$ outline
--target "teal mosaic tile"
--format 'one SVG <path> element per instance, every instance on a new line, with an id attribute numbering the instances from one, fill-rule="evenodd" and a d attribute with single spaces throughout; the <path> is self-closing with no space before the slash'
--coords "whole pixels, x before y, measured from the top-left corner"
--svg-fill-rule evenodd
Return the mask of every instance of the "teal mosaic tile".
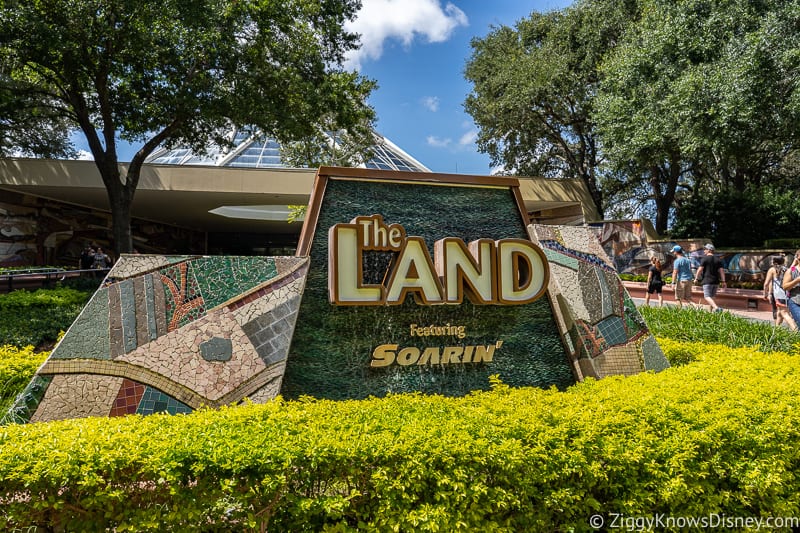
<path id="1" fill-rule="evenodd" d="M 231 257 L 218 257 L 200 258 L 190 263 L 190 268 L 196 279 L 207 309 L 210 309 L 254 288 L 278 275 L 274 257 Z"/>
<path id="2" fill-rule="evenodd" d="M 652 371 L 660 371 L 670 367 L 669 363 L 660 347 L 655 339 L 652 335 L 648 335 L 644 340 L 642 344 L 642 350 L 644 362 L 644 369 Z"/>
<path id="3" fill-rule="evenodd" d="M 617 316 L 611 316 L 597 324 L 597 328 L 606 342 L 610 345 L 617 345 L 626 343 L 628 339 L 623 320 Z"/>
<path id="4" fill-rule="evenodd" d="M 145 415 L 165 412 L 171 414 L 187 414 L 193 411 L 189 406 L 151 387 L 147 387 L 139 403 L 136 413 Z"/>
<path id="5" fill-rule="evenodd" d="M 579 263 L 577 259 L 573 258 L 561 253 L 551 250 L 547 248 L 542 248 L 544 253 L 547 258 L 548 262 L 555 263 L 564 266 L 573 270 L 578 270 Z"/>
<path id="6" fill-rule="evenodd" d="M 53 378 L 52 376 L 44 376 L 36 374 L 23 391 L 17 398 L 15 403 L 9 410 L 0 420 L 0 425 L 11 423 L 19 423 L 23 424 L 29 422 L 36 411 L 47 389 Z"/>
<path id="7" fill-rule="evenodd" d="M 49 358 L 58 359 L 110 359 L 109 314 L 109 287 L 102 287 L 97 291 L 84 308 L 61 341 L 51 354 Z"/>
<path id="8" fill-rule="evenodd" d="M 153 277 L 150 274 L 144 277 L 145 294 L 145 298 L 148 339 L 151 341 L 158 338 L 158 329 L 156 319 L 156 309 L 154 283 Z"/>
<path id="9" fill-rule="evenodd" d="M 137 319 L 135 306 L 136 301 L 133 282 L 130 280 L 119 281 L 120 299 L 120 307 L 122 322 L 124 349 L 126 353 L 134 350 L 137 346 L 136 329 Z"/>

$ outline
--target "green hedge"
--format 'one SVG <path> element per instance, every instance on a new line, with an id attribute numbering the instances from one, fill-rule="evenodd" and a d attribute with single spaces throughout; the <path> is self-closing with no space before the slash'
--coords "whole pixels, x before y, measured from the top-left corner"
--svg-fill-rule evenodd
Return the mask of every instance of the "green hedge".
<path id="1" fill-rule="evenodd" d="M 800 516 L 800 411 L 796 407 L 800 389 L 800 357 L 717 346 L 693 363 L 661 372 L 583 382 L 564 392 L 531 388 L 510 389 L 496 382 L 493 390 L 456 398 L 406 394 L 362 401 L 277 401 L 184 415 L 87 419 L 0 427 L 0 529 L 36 527 L 64 531 L 355 531 L 587 531 L 591 515 L 638 517 L 664 513 L 671 516 L 698 517 L 714 513 L 730 517 Z M 669 342 L 665 349 L 697 353 L 698 347 Z"/>
<path id="2" fill-rule="evenodd" d="M 700 342 L 710 344 L 720 344 L 730 347 L 756 347 L 761 351 L 767 352 L 780 351 L 790 353 L 800 353 L 800 334 L 786 328 L 773 326 L 770 322 L 748 320 L 729 312 L 715 313 L 686 306 L 682 308 L 673 306 L 655 307 L 642 306 L 637 308 L 645 319 L 650 330 L 657 336 L 685 342 Z"/>
<path id="3" fill-rule="evenodd" d="M 22 290 L 0 295 L 0 345 L 12 345 L 20 347 L 29 345 L 40 346 L 55 342 L 60 332 L 67 330 L 80 312 L 92 293 L 68 288 L 42 289 L 33 292 Z"/>
<path id="4" fill-rule="evenodd" d="M 16 397 L 25 387 L 31 379 L 38 368 L 45 360 L 50 352 L 34 353 L 33 345 L 20 348 L 6 345 L 0 347 L 0 420 L 3 415 L 12 405 Z"/>

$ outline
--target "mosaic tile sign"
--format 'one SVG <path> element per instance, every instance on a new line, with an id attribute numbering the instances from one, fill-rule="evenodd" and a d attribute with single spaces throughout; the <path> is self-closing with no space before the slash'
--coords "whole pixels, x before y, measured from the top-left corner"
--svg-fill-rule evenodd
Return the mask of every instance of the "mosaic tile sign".
<path id="1" fill-rule="evenodd" d="M 564 226 L 530 225 L 529 232 L 532 240 L 542 248 L 548 259 L 551 274 L 549 292 L 577 378 L 592 377 L 598 378 L 616 374 L 632 374 L 647 370 L 659 371 L 670 365 L 621 281 L 611 260 L 602 247 L 593 228 Z"/>
<path id="2" fill-rule="evenodd" d="M 420 295 L 421 289 L 391 302 L 398 269 L 406 273 L 405 251 L 390 250 L 391 246 L 363 246 L 363 255 L 353 260 L 359 272 L 359 290 L 378 299 L 379 287 L 387 293 L 380 301 L 345 306 L 333 292 L 339 227 L 363 228 L 365 234 L 380 226 L 388 237 L 395 227 L 398 242 L 413 235 L 418 246 L 423 247 L 434 269 L 441 255 L 435 243 L 445 239 L 458 239 L 466 247 L 475 242 L 515 239 L 530 240 L 515 178 L 473 179 L 455 176 L 372 173 L 358 169 L 320 169 L 299 249 L 309 255 L 310 267 L 281 393 L 290 399 L 306 395 L 333 399 L 360 398 L 412 391 L 457 396 L 488 387 L 493 374 L 511 386 L 566 387 L 582 377 L 563 318 L 560 323 L 549 297 L 518 305 L 476 303 L 466 298 L 458 303 L 431 302 L 435 297 Z M 644 369 L 640 355 L 632 353 L 630 365 L 618 370 Z M 405 279 L 424 280 L 428 267 L 422 265 Z M 608 339 L 614 346 L 618 341 L 628 343 L 627 334 Z M 479 351 L 492 357 L 474 358 Z"/>
<path id="3" fill-rule="evenodd" d="M 243 401 L 266 402 L 277 396 L 349 399 L 408 392 L 458 395 L 489 388 L 494 375 L 510 386 L 566 387 L 588 376 L 599 377 L 667 368 L 667 361 L 620 281 L 593 228 L 529 225 L 516 179 L 332 168 L 320 168 L 295 257 L 256 257 L 123 255 L 3 420 L 32 422 L 91 416 L 190 412 L 203 406 L 214 407 Z"/>
<path id="4" fill-rule="evenodd" d="M 295 257 L 230 257 L 123 255 L 6 416 L 7 421 L 30 422 L 92 416 L 119 416 L 129 414 L 186 413 L 203 406 L 217 406 L 238 402 L 246 398 L 259 403 L 273 398 L 278 393 L 307 270 L 308 259 Z"/>

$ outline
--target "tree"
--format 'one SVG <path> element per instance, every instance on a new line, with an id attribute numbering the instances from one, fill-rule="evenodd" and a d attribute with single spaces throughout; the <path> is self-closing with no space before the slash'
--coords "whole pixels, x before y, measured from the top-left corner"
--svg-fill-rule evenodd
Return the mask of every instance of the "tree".
<path id="1" fill-rule="evenodd" d="M 603 77 L 595 103 L 594 116 L 603 142 L 603 150 L 613 168 L 626 170 L 630 179 L 650 182 L 650 198 L 656 205 L 656 230 L 665 233 L 671 210 L 677 207 L 693 220 L 699 220 L 687 211 L 705 203 L 736 210 L 730 215 L 746 221 L 751 213 L 749 189 L 782 181 L 782 168 L 798 142 L 798 53 L 800 41 L 800 2 L 731 0 L 712 2 L 701 0 L 641 0 L 641 20 L 629 27 L 620 44 L 607 54 L 602 65 Z M 708 233 L 723 225 L 721 220 L 708 221 Z M 678 228 L 697 227 L 684 221 Z"/>
<path id="2" fill-rule="evenodd" d="M 480 150 L 490 155 L 493 164 L 500 164 L 514 173 L 557 177 L 582 178 L 602 216 L 605 207 L 599 182 L 602 172 L 603 157 L 599 140 L 592 118 L 592 102 L 599 80 L 598 66 L 607 50 L 613 46 L 636 13 L 636 1 L 597 0 L 579 2 L 573 7 L 549 13 L 532 13 L 530 17 L 517 23 L 516 28 L 497 27 L 484 38 L 472 40 L 473 53 L 467 64 L 465 75 L 474 87 L 464 106 L 479 127 L 478 145 Z"/>
<path id="3" fill-rule="evenodd" d="M 337 130 L 336 125 L 330 117 L 322 117 L 317 124 L 317 128 L 312 135 L 297 141 L 282 144 L 280 148 L 281 160 L 288 165 L 299 167 L 337 166 L 350 167 L 366 163 L 373 156 L 373 147 L 377 141 L 370 122 L 365 121 L 361 124 L 355 125 L 348 131 Z"/>
<path id="4" fill-rule="evenodd" d="M 284 142 L 312 135 L 317 118 L 328 115 L 342 131 L 375 118 L 365 101 L 375 84 L 341 68 L 345 52 L 357 47 L 357 36 L 343 30 L 343 24 L 353 17 L 360 5 L 359 0 L 81 0 L 6 1 L 0 14 L 0 50 L 3 72 L 2 89 L 18 96 L 32 92 L 51 104 L 56 115 L 79 129 L 84 134 L 108 193 L 116 251 L 132 251 L 131 210 L 143 160 L 158 146 L 184 144 L 201 151 L 211 141 L 224 145 L 227 141 L 220 132 L 230 124 L 255 126 Z M 116 139 L 142 143 L 124 174 L 119 168 Z"/>
<path id="5" fill-rule="evenodd" d="M 69 123 L 58 115 L 48 100 L 44 99 L 37 93 L 24 91 L 23 87 L 15 85 L 12 80 L 6 79 L 0 83 L 0 157 L 15 155 L 24 156 L 67 157 L 76 155 L 69 142 Z M 0 68 L 0 79 L 6 77 Z"/>

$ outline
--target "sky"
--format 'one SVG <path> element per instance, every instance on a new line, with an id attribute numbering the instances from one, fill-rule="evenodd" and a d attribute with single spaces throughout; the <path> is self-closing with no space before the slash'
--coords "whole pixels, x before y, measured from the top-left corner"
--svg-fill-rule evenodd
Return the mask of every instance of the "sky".
<path id="1" fill-rule="evenodd" d="M 437 0 L 362 0 L 362 9 L 350 29 L 361 35 L 361 50 L 349 57 L 347 66 L 358 69 L 362 75 L 377 81 L 378 85 L 369 101 L 377 113 L 376 130 L 434 172 L 482 175 L 492 174 L 489 157 L 478 152 L 475 142 L 478 131 L 470 115 L 465 112 L 463 104 L 472 87 L 464 77 L 465 66 L 472 53 L 470 40 L 487 36 L 493 26 L 512 26 L 535 11 L 544 12 L 563 8 L 571 4 L 572 0 L 454 0 L 450 2 Z"/>
<path id="2" fill-rule="evenodd" d="M 368 103 L 377 111 L 376 130 L 434 172 L 480 175 L 492 174 L 489 157 L 478 152 L 475 142 L 478 130 L 471 118 L 464 110 L 463 105 L 472 85 L 464 79 L 464 68 L 472 53 L 470 40 L 487 36 L 493 26 L 514 26 L 516 22 L 529 16 L 534 11 L 544 12 L 567 7 L 573 0 L 362 0 L 362 9 L 348 29 L 361 35 L 361 49 L 348 57 L 346 66 L 377 82 L 378 88 L 373 91 Z M 135 150 L 131 146 L 119 145 L 120 161 L 129 161 Z M 74 139 L 84 158 L 90 157 L 81 136 L 75 135 Z"/>

